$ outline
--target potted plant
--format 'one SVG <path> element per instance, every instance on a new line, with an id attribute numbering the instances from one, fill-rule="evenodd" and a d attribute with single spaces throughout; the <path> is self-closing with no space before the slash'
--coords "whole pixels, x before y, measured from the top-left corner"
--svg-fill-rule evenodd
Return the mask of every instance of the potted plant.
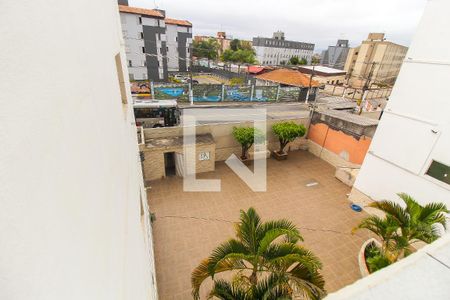
<path id="1" fill-rule="evenodd" d="M 377 209 L 384 213 L 384 217 L 380 217 L 372 215 L 362 220 L 360 224 L 352 230 L 366 229 L 377 235 L 379 241 L 371 239 L 364 243 L 359 255 L 359 259 L 361 274 L 365 276 L 389 265 L 410 254 L 415 251 L 413 244 L 419 241 L 430 243 L 440 237 L 439 231 L 437 226 L 442 226 L 445 230 L 446 220 L 446 213 L 449 212 L 444 204 L 440 203 L 429 203 L 423 206 L 421 205 L 410 196 L 400 192 L 399 196 L 405 205 L 401 206 L 395 202 L 391 201 L 379 201 L 371 203 L 369 206 Z"/>
<path id="2" fill-rule="evenodd" d="M 253 127 L 233 127 L 233 129 L 232 133 L 234 137 L 241 146 L 241 150 L 242 149 L 240 158 L 244 163 L 249 161 L 248 160 L 248 151 L 255 142 L 255 135 L 257 139 L 262 136 L 262 135 L 259 130 L 258 130 Z"/>
<path id="3" fill-rule="evenodd" d="M 273 156 L 278 160 L 283 160 L 287 159 L 287 152 L 284 151 L 289 142 L 293 141 L 297 138 L 305 135 L 306 130 L 305 126 L 301 124 L 297 124 L 291 121 L 289 122 L 283 122 L 277 123 L 272 126 L 272 130 L 279 139 L 280 146 L 279 150 L 273 151 Z"/>

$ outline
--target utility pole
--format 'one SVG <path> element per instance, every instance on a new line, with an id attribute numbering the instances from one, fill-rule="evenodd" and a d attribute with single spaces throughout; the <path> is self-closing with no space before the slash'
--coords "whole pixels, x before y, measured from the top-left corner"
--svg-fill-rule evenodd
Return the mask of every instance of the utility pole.
<path id="1" fill-rule="evenodd" d="M 371 81 L 376 63 L 377 62 L 372 62 L 372 64 L 369 72 L 368 77 L 364 84 L 362 91 L 362 98 L 360 103 L 359 114 L 360 115 L 361 115 L 363 107 L 363 105 L 365 102 L 367 91 L 371 85 L 370 81 Z"/>

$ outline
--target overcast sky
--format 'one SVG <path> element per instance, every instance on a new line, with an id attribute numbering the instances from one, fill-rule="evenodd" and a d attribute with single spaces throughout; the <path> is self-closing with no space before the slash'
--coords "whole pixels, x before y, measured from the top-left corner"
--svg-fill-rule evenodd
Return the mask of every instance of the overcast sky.
<path id="1" fill-rule="evenodd" d="M 279 30 L 284 31 L 286 39 L 314 43 L 316 53 L 330 45 L 334 45 L 339 38 L 350 40 L 350 46 L 356 46 L 365 38 L 369 32 L 385 32 L 388 40 L 408 46 L 417 25 L 423 12 L 427 0 L 129 0 L 129 5 L 146 8 L 158 8 L 166 10 L 166 17 L 189 20 L 193 25 L 194 35 L 215 35 L 217 31 L 224 31 L 235 38 L 244 39 L 251 39 L 256 36 L 271 37 L 273 32 Z"/>

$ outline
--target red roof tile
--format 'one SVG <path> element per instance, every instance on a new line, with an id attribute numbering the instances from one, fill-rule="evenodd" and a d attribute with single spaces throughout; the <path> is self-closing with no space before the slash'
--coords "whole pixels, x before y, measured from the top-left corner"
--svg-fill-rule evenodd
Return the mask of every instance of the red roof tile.
<path id="1" fill-rule="evenodd" d="M 300 87 L 309 87 L 310 77 L 295 70 L 287 69 L 278 69 L 273 71 L 264 73 L 260 75 L 254 77 L 261 80 L 265 80 L 281 84 Z M 312 79 L 311 84 L 312 87 L 316 87 L 320 86 L 320 83 Z"/>
<path id="2" fill-rule="evenodd" d="M 119 10 L 120 12 L 136 14 L 154 17 L 164 18 L 163 14 L 157 10 L 140 8 L 132 7 L 124 5 L 119 5 Z"/>
<path id="3" fill-rule="evenodd" d="M 165 18 L 165 22 L 166 24 L 170 24 L 182 26 L 192 27 L 192 23 L 186 20 L 179 20 L 175 19 Z"/>

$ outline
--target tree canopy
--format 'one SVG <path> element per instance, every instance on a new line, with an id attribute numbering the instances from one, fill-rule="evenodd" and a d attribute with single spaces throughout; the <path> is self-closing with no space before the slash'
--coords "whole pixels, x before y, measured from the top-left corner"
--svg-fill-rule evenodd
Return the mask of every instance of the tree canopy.
<path id="1" fill-rule="evenodd" d="M 291 121 L 289 122 L 282 122 L 274 124 L 272 127 L 273 132 L 278 136 L 280 145 L 279 154 L 284 153 L 284 150 L 288 143 L 294 140 L 298 137 L 301 137 L 305 135 L 306 131 L 306 130 L 305 126 L 301 124 L 297 124 Z"/>
<path id="2" fill-rule="evenodd" d="M 382 244 L 381 255 L 387 259 L 392 263 L 405 256 L 407 256 L 414 251 L 413 244 L 419 241 L 430 243 L 436 240 L 440 235 L 440 231 L 437 226 L 441 226 L 445 231 L 446 225 L 446 214 L 450 212 L 443 203 L 432 202 L 423 206 L 410 196 L 404 193 L 397 194 L 404 203 L 404 206 L 392 201 L 378 201 L 372 202 L 369 206 L 377 209 L 383 212 L 385 216 L 383 217 L 372 215 L 362 220 L 361 223 L 353 230 L 365 229 L 370 231 L 377 235 Z"/>
<path id="3" fill-rule="evenodd" d="M 194 41 L 193 44 L 193 55 L 200 58 L 207 58 L 208 60 L 212 60 L 217 59 L 218 55 L 219 44 L 215 39 L 211 38 L 210 39 L 198 41 Z"/>
<path id="4" fill-rule="evenodd" d="M 294 65 L 305 65 L 307 64 L 307 60 L 305 58 L 301 58 L 301 60 L 298 56 L 294 56 L 290 58 L 289 63 L 289 64 Z"/>
<path id="5" fill-rule="evenodd" d="M 227 62 L 235 63 L 239 65 L 244 64 L 252 64 L 256 62 L 255 53 L 252 47 L 249 42 L 236 39 L 233 39 L 230 43 L 230 49 L 225 50 L 221 57 L 222 61 Z"/>
<path id="6" fill-rule="evenodd" d="M 191 275 L 192 293 L 195 299 L 200 299 L 200 287 L 206 279 L 211 278 L 213 287 L 209 294 L 210 299 L 214 297 L 225 300 L 271 300 L 292 299 L 301 295 L 303 299 L 322 299 L 326 294 L 324 287 L 325 283 L 320 271 L 322 265 L 319 259 L 314 254 L 297 243 L 303 239 L 299 231 L 291 221 L 283 219 L 263 222 L 253 207 L 245 211 L 241 210 L 239 222 L 235 224 L 236 237 L 228 240 L 219 245 L 214 251 L 195 268 Z M 230 282 L 216 277 L 216 275 L 223 272 L 231 272 L 232 278 Z"/>

